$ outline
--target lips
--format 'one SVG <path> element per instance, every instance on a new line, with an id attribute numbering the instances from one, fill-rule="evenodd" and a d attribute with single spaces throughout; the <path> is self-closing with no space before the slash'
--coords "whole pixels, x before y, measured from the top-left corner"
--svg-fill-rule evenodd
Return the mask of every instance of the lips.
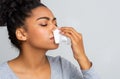
<path id="1" fill-rule="evenodd" d="M 54 36 L 52 36 L 51 35 L 50 40 L 54 40 Z"/>

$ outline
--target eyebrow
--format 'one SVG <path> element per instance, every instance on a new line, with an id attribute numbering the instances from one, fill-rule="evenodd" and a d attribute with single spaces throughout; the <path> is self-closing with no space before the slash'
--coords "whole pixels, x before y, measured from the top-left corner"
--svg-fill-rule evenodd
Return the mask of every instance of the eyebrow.
<path id="1" fill-rule="evenodd" d="M 41 18 L 37 18 L 36 21 L 40 20 L 41 19 L 51 20 L 50 19 L 49 17 L 39 17 Z M 56 20 L 55 16 L 52 20 L 52 21 Z"/>

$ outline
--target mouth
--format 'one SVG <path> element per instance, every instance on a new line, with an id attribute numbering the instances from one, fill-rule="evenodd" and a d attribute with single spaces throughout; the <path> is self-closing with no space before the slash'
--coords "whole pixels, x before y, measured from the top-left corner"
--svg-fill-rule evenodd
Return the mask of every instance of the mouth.
<path id="1" fill-rule="evenodd" d="M 55 43 L 55 39 L 53 35 L 51 38 L 50 36 L 50 40 L 56 45 L 60 45 Z"/>
<path id="2" fill-rule="evenodd" d="M 51 38 L 50 36 L 50 40 L 54 40 L 54 39 L 53 35 Z"/>

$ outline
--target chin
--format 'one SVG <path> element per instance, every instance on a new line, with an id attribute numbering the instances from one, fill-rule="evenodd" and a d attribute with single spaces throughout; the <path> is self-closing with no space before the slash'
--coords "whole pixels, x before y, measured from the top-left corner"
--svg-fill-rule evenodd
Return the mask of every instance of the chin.
<path id="1" fill-rule="evenodd" d="M 49 50 L 53 50 L 58 48 L 59 46 L 59 44 L 57 44 L 53 46 L 50 46 Z"/>

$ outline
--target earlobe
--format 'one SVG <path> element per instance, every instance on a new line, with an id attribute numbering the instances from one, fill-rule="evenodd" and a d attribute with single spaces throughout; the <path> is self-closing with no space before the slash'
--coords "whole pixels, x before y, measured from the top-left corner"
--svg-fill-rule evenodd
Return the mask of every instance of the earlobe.
<path id="1" fill-rule="evenodd" d="M 24 28 L 20 28 L 16 29 L 16 36 L 18 40 L 22 41 L 26 41 L 27 40 L 27 36 L 25 31 Z"/>

